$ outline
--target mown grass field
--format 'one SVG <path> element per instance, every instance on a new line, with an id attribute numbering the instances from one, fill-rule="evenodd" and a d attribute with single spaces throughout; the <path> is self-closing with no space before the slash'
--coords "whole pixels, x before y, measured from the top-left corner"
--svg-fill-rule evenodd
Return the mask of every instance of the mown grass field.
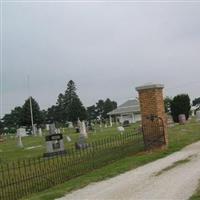
<path id="1" fill-rule="evenodd" d="M 64 183 L 42 192 L 30 196 L 25 200 L 52 200 L 56 198 L 64 196 L 67 193 L 73 190 L 81 188 L 89 184 L 90 183 L 99 181 L 108 178 L 115 176 L 119 174 L 135 168 L 153 161 L 160 158 L 164 157 L 170 154 L 179 150 L 187 145 L 200 140 L 200 123 L 193 120 L 184 126 L 180 125 L 175 125 L 174 127 L 168 128 L 169 140 L 169 145 L 167 149 L 160 151 L 156 150 L 151 152 L 146 152 L 144 151 L 134 155 L 126 157 L 108 165 L 90 172 L 86 174 L 68 181 Z M 192 199 L 199 199 L 199 191 Z"/>
<path id="2" fill-rule="evenodd" d="M 45 137 L 46 131 L 43 131 L 43 135 L 42 137 L 38 136 L 31 136 L 23 137 L 22 140 L 24 147 L 25 148 L 21 148 L 17 147 L 17 140 L 15 136 L 14 135 L 5 137 L 5 141 L 0 143 L 0 164 L 4 164 L 10 161 L 16 160 L 21 159 L 19 160 L 35 157 L 41 157 L 46 151 Z M 115 125 L 112 127 L 104 128 L 96 127 L 96 131 L 91 131 L 88 133 L 88 137 L 87 142 L 90 142 L 100 140 L 104 138 L 104 139 L 111 136 L 115 136 L 120 134 L 117 130 L 117 126 Z M 79 136 L 80 135 L 74 131 L 76 130 L 72 129 L 65 128 L 65 130 L 61 129 L 64 135 L 64 141 L 65 147 L 66 149 L 73 148 L 74 148 L 74 143 L 78 140 Z M 125 133 L 135 132 L 139 125 L 138 123 L 125 128 Z M 72 141 L 68 142 L 66 138 L 67 135 L 71 137 Z M 37 148 L 29 149 L 29 148 L 31 147 L 35 147 Z"/>

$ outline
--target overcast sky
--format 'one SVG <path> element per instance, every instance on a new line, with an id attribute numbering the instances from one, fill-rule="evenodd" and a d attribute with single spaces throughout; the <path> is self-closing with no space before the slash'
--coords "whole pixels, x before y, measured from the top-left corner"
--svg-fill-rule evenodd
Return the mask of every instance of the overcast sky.
<path id="1" fill-rule="evenodd" d="M 3 94 L 3 114 L 7 113 L 16 106 L 21 105 L 28 96 L 27 75 L 30 75 L 31 94 L 39 103 L 41 108 L 44 109 L 56 103 L 57 96 L 66 89 L 67 82 L 71 79 L 75 81 L 80 98 L 85 106 L 93 105 L 98 99 L 104 99 L 108 97 L 120 103 L 138 95 L 134 87 L 150 82 L 165 84 L 165 95 L 173 96 L 179 93 L 187 93 L 193 98 L 200 95 L 200 3 L 169 3 L 108 3 L 57 3 L 37 2 L 15 3 L 7 1 L 3 5 L 2 21 L 3 25 Z"/>

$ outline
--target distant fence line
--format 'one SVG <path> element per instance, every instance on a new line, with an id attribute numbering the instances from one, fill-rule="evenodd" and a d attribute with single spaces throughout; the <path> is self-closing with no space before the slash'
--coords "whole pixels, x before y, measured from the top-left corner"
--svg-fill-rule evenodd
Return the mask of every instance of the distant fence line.
<path id="1" fill-rule="evenodd" d="M 33 158 L 26 160 L 22 160 L 15 162 L 14 161 L 10 162 L 5 165 L 0 165 L 0 200 L 16 200 L 29 195 L 35 192 L 39 192 L 66 181 L 78 176 L 82 175 L 94 169 L 100 168 L 100 167 L 124 157 L 128 155 L 132 155 L 144 149 L 144 146 L 142 133 L 137 133 L 125 133 L 122 135 L 120 135 L 109 137 L 89 143 L 89 147 L 84 149 L 77 150 L 73 149 L 68 150 L 68 154 L 49 158 Z"/>

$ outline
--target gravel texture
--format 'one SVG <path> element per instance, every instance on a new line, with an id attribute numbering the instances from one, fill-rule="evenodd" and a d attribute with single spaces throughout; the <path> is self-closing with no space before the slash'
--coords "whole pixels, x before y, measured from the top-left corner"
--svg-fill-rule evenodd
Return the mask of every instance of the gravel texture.
<path id="1" fill-rule="evenodd" d="M 68 194 L 64 197 L 58 199 L 61 200 L 127 200 L 180 200 L 184 200 L 188 199 L 195 191 L 198 185 L 200 177 L 200 142 L 198 142 L 193 144 L 186 147 L 180 151 L 172 154 L 164 158 L 155 161 L 143 166 L 127 172 L 110 179 L 103 181 L 91 184 L 81 189 Z M 187 159 L 188 162 L 181 162 L 175 166 L 176 161 L 181 161 Z"/>

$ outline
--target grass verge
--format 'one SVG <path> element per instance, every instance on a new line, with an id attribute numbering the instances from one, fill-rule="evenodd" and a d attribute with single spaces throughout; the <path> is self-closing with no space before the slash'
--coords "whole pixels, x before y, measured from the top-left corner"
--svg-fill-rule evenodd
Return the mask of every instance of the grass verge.
<path id="1" fill-rule="evenodd" d="M 200 181 L 199 179 L 199 184 L 197 188 L 195 193 L 191 196 L 189 200 L 200 200 Z"/>
<path id="2" fill-rule="evenodd" d="M 157 176 L 158 176 L 164 173 L 165 172 L 166 172 L 182 164 L 186 163 L 190 161 L 190 157 L 188 157 L 188 158 L 174 162 L 173 164 L 163 169 L 154 175 Z"/>

